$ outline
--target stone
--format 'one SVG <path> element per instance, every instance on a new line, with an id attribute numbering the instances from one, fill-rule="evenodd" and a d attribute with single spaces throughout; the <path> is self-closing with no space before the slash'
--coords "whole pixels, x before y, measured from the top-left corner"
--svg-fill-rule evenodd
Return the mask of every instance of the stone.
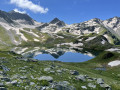
<path id="1" fill-rule="evenodd" d="M 67 81 L 60 81 L 59 82 L 55 82 L 51 83 L 52 84 L 48 87 L 52 88 L 47 90 L 75 90 L 77 89 L 70 85 L 71 84 Z"/>
<path id="2" fill-rule="evenodd" d="M 46 90 L 46 87 L 42 87 L 42 89 L 40 90 Z"/>
<path id="3" fill-rule="evenodd" d="M 80 76 L 76 76 L 76 80 L 86 81 L 86 79 L 84 75 L 78 75 Z"/>
<path id="4" fill-rule="evenodd" d="M 34 87 L 38 90 L 42 90 L 42 86 L 36 86 Z"/>
<path id="5" fill-rule="evenodd" d="M 70 84 L 68 81 L 62 81 L 58 82 L 59 85 L 66 86 Z"/>
<path id="6" fill-rule="evenodd" d="M 75 70 L 70 70 L 70 74 L 73 75 L 79 75 L 79 72 Z"/>
<path id="7" fill-rule="evenodd" d="M 96 85 L 92 84 L 93 83 L 88 83 L 88 87 L 92 88 L 96 88 Z"/>
<path id="8" fill-rule="evenodd" d="M 104 80 L 102 78 L 98 78 L 97 80 L 97 84 L 104 84 Z"/>
<path id="9" fill-rule="evenodd" d="M 0 83 L 0 87 L 4 87 L 5 85 L 2 83 Z"/>
<path id="10" fill-rule="evenodd" d="M 40 80 L 45 80 L 51 82 L 53 81 L 53 78 L 50 76 L 43 76 L 37 79 Z"/>
<path id="11" fill-rule="evenodd" d="M 65 86 L 59 85 L 55 85 L 54 88 L 56 90 L 75 90 L 77 89 L 72 86 Z"/>
<path id="12" fill-rule="evenodd" d="M 48 73 L 55 73 L 55 71 L 51 71 Z"/>
<path id="13" fill-rule="evenodd" d="M 19 60 L 20 59 L 24 59 L 24 57 L 17 57 L 19 56 L 16 57 L 14 58 Z"/>
<path id="14" fill-rule="evenodd" d="M 106 88 L 106 90 L 112 90 L 110 86 L 107 84 L 100 84 L 101 87 Z"/>
<path id="15" fill-rule="evenodd" d="M 62 70 L 56 70 L 57 73 L 62 73 Z"/>
<path id="16" fill-rule="evenodd" d="M 83 75 L 87 78 L 91 78 L 87 75 Z"/>
<path id="17" fill-rule="evenodd" d="M 50 68 L 45 68 L 44 71 L 46 72 L 48 72 L 52 69 Z"/>
<path id="18" fill-rule="evenodd" d="M 63 72 L 64 70 L 64 72 L 69 70 L 67 69 L 62 69 Z"/>
<path id="19" fill-rule="evenodd" d="M 85 86 L 81 86 L 82 89 L 87 89 L 87 87 Z"/>
<path id="20" fill-rule="evenodd" d="M 55 65 L 51 65 L 50 68 L 54 69 L 56 66 Z"/>
<path id="21" fill-rule="evenodd" d="M 20 77 L 20 75 L 18 74 L 16 74 L 12 76 L 11 79 L 16 79 Z"/>
<path id="22" fill-rule="evenodd" d="M 12 85 L 11 82 L 7 82 L 4 84 L 8 86 Z"/>
<path id="23" fill-rule="evenodd" d="M 7 66 L 3 65 L 0 66 L 4 71 L 5 72 L 10 71 L 10 70 Z"/>
<path id="24" fill-rule="evenodd" d="M 32 85 L 36 85 L 35 84 L 34 82 L 30 82 L 31 87 Z"/>
<path id="25" fill-rule="evenodd" d="M 28 58 L 27 61 L 30 62 L 38 62 L 38 60 L 30 58 Z"/>
<path id="26" fill-rule="evenodd" d="M 0 90 L 8 90 L 4 87 L 0 87 Z"/>
<path id="27" fill-rule="evenodd" d="M 18 81 L 17 83 L 17 80 L 14 80 L 10 83 L 13 85 L 17 85 Z"/>
<path id="28" fill-rule="evenodd" d="M 1 80 L 4 81 L 10 81 L 10 78 L 6 77 L 0 77 Z"/>
<path id="29" fill-rule="evenodd" d="M 5 60 L 7 58 L 5 57 L 0 57 L 1 60 Z"/>
<path id="30" fill-rule="evenodd" d="M 88 79 L 87 77 L 87 81 L 94 81 L 94 79 L 89 77 Z"/>
<path id="31" fill-rule="evenodd" d="M 118 77 L 120 77 L 120 74 L 117 74 Z"/>
<path id="32" fill-rule="evenodd" d="M 19 78 L 21 79 L 27 79 L 27 77 L 26 76 L 22 76 L 22 77 Z"/>
<path id="33" fill-rule="evenodd" d="M 0 74 L 4 74 L 4 72 L 2 71 L 0 71 Z"/>
<path id="34" fill-rule="evenodd" d="M 36 79 L 32 76 L 29 76 L 33 79 Z"/>
<path id="35" fill-rule="evenodd" d="M 28 71 L 24 70 L 20 70 L 21 73 L 26 73 Z"/>

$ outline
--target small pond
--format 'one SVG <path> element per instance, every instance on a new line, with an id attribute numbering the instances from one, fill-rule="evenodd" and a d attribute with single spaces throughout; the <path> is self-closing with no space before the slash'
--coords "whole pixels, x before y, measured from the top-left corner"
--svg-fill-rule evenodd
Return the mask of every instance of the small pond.
<path id="1" fill-rule="evenodd" d="M 49 60 L 54 61 L 55 60 L 65 62 L 84 62 L 89 60 L 95 57 L 93 56 L 85 55 L 81 53 L 73 52 L 67 52 L 62 55 L 56 58 L 54 54 L 47 54 L 43 53 L 45 54 L 40 54 L 34 57 L 34 59 L 43 60 Z"/>

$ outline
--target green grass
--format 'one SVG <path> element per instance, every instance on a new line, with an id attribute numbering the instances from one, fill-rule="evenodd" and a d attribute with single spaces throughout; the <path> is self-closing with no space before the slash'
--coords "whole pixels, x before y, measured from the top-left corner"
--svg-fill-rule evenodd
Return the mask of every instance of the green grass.
<path id="1" fill-rule="evenodd" d="M 120 88 L 120 80 L 119 76 L 116 75 L 119 74 L 120 71 L 119 66 L 114 68 L 108 67 L 106 66 L 107 70 L 108 71 L 104 71 L 94 70 L 94 68 L 98 67 L 102 67 L 104 65 L 107 65 L 108 62 L 115 60 L 120 58 L 118 53 L 113 53 L 113 56 L 109 58 L 106 58 L 106 55 L 111 52 L 104 52 L 99 55 L 93 59 L 86 62 L 78 63 L 68 63 L 53 61 L 55 62 L 50 61 L 46 61 L 30 62 L 26 62 L 21 60 L 17 60 L 13 57 L 20 56 L 22 55 L 17 55 L 11 52 L 0 52 L 0 57 L 5 57 L 7 58 L 3 61 L 7 61 L 9 63 L 4 63 L 4 65 L 11 69 L 8 73 L 7 71 L 7 75 L 11 76 L 10 77 L 16 74 L 18 74 L 22 76 L 27 76 L 28 78 L 27 80 L 23 80 L 23 83 L 19 84 L 24 87 L 30 84 L 26 81 L 33 82 L 37 85 L 47 86 L 50 84 L 46 81 L 37 81 L 33 79 L 31 79 L 31 75 L 32 76 L 35 78 L 42 76 L 52 76 L 54 80 L 55 81 L 59 82 L 60 81 L 67 81 L 72 85 L 78 89 L 76 90 L 81 90 L 81 86 L 87 85 L 89 82 L 76 81 L 74 78 L 74 76 L 69 74 L 69 71 L 64 72 L 63 70 L 62 74 L 52 73 L 48 73 L 44 71 L 44 68 L 49 67 L 52 65 L 59 66 L 61 66 L 53 70 L 61 70 L 65 68 L 66 69 L 71 70 L 75 70 L 79 71 L 80 74 L 87 75 L 91 77 L 98 78 L 103 78 L 107 84 L 111 85 L 113 90 L 119 90 Z M 13 86 L 6 86 L 10 89 L 8 90 L 17 89 L 22 89 L 22 86 L 21 88 L 11 85 Z M 28 66 L 25 68 L 26 72 L 22 73 L 20 71 L 24 69 L 20 69 L 25 66 Z M 105 89 L 101 88 L 97 85 L 97 88 L 93 90 L 104 90 Z M 18 78 L 17 79 L 18 81 L 22 81 Z M 92 90 L 94 89 L 89 88 L 87 89 Z M 35 87 L 33 86 L 32 86 L 30 87 Z"/>
<path id="2" fill-rule="evenodd" d="M 0 27 L 0 40 L 5 42 L 7 44 L 12 44 L 12 43 L 7 31 L 2 27 Z M 1 43 L 4 45 L 6 44 Z"/>

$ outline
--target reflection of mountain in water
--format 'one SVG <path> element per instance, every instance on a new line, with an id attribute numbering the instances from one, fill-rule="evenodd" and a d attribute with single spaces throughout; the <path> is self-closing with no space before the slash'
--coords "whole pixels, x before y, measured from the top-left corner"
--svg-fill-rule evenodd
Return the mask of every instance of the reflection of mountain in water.
<path id="1" fill-rule="evenodd" d="M 32 58 L 40 54 L 49 54 L 55 58 L 57 59 L 58 58 L 64 54 L 64 53 L 69 52 L 82 53 L 89 56 L 93 57 L 97 55 L 98 53 L 95 51 L 86 50 L 81 48 L 82 49 L 68 48 L 55 48 L 45 49 L 44 47 L 40 48 L 42 47 L 27 48 L 29 47 L 24 48 L 20 47 L 17 47 L 11 50 L 19 54 L 21 54 L 25 57 L 29 57 Z"/>
<path id="2" fill-rule="evenodd" d="M 64 54 L 66 52 L 62 51 L 59 51 L 59 52 L 51 54 L 53 57 L 57 59 L 58 58 Z"/>

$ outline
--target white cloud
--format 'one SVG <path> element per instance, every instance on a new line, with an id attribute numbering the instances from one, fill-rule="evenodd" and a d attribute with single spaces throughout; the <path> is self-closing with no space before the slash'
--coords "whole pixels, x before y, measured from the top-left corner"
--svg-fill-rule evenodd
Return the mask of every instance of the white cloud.
<path id="1" fill-rule="evenodd" d="M 26 14 L 26 11 L 21 11 L 17 9 L 14 9 L 14 11 L 19 13 Z"/>
<path id="2" fill-rule="evenodd" d="M 17 5 L 19 7 L 24 9 L 28 9 L 36 13 L 37 12 L 43 13 L 47 13 L 48 12 L 48 8 L 44 8 L 41 6 L 33 3 L 32 1 L 28 0 L 10 0 L 10 3 L 13 4 Z"/>

